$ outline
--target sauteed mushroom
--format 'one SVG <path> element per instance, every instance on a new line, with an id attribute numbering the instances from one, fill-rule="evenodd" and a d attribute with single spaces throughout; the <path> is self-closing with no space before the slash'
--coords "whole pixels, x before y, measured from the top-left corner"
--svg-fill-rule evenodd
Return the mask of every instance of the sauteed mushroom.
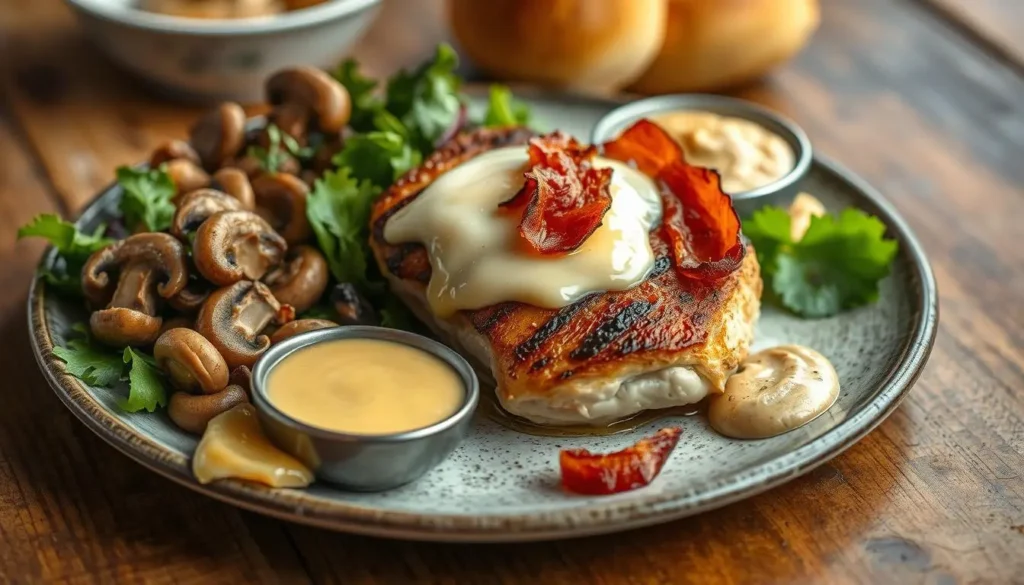
<path id="1" fill-rule="evenodd" d="M 230 368 L 245 366 L 251 367 L 259 357 L 270 345 L 270 338 L 262 332 L 271 323 L 282 325 L 294 319 L 294 310 L 289 305 L 282 305 L 275 299 L 267 286 L 261 283 L 245 280 L 215 291 L 205 303 L 197 318 L 196 329 L 218 349 Z"/>
<path id="2" fill-rule="evenodd" d="M 297 143 L 304 146 L 307 142 L 307 132 L 311 111 L 304 104 L 284 103 L 272 110 L 268 117 L 268 122 L 278 127 L 282 133 L 286 134 L 295 139 Z M 265 131 L 263 138 L 267 138 Z"/>
<path id="3" fill-rule="evenodd" d="M 258 280 L 263 277 L 270 268 L 280 263 L 285 256 L 287 245 L 284 239 L 262 218 L 249 210 L 220 211 L 202 223 L 197 231 L 193 244 L 193 257 L 197 270 L 209 281 L 220 286 L 226 286 L 244 279 Z"/>
<path id="4" fill-rule="evenodd" d="M 177 317 L 166 318 L 164 319 L 159 332 L 162 335 L 172 329 L 181 328 L 194 330 L 194 321 L 192 318 L 184 316 L 175 316 Z"/>
<path id="5" fill-rule="evenodd" d="M 278 301 L 293 306 L 298 313 L 304 312 L 314 305 L 323 294 L 328 283 L 329 271 L 327 263 L 323 255 L 314 247 L 303 245 L 291 250 L 284 264 L 267 274 L 265 281 Z"/>
<path id="6" fill-rule="evenodd" d="M 177 204 L 170 229 L 171 233 L 181 239 L 185 239 L 188 234 L 195 230 L 208 218 L 218 212 L 243 209 L 240 200 L 218 190 L 204 188 L 193 191 L 181 197 Z"/>
<path id="7" fill-rule="evenodd" d="M 176 199 L 182 195 L 191 191 L 209 186 L 210 182 L 210 176 L 196 163 L 188 159 L 180 158 L 167 162 L 165 169 L 175 186 L 176 190 Z"/>
<path id="8" fill-rule="evenodd" d="M 312 67 L 302 66 L 283 70 L 273 75 L 266 83 L 265 88 L 268 102 L 275 106 L 289 104 L 307 109 L 316 116 L 318 126 L 323 132 L 331 133 L 340 131 L 350 119 L 351 111 L 350 97 L 343 85 L 322 70 Z"/>
<path id="9" fill-rule="evenodd" d="M 236 385 L 242 388 L 247 392 L 251 392 L 251 387 L 252 373 L 249 367 L 245 366 L 239 366 L 231 370 L 229 377 L 229 385 Z"/>
<path id="10" fill-rule="evenodd" d="M 162 333 L 153 346 L 153 354 L 158 366 L 168 375 L 173 386 L 184 391 L 199 391 L 204 394 L 214 394 L 228 386 L 229 371 L 225 360 L 211 342 L 194 330 L 183 328 L 175 328 Z"/>
<path id="11" fill-rule="evenodd" d="M 306 203 L 309 187 L 297 176 L 285 173 L 262 174 L 252 182 L 258 214 L 269 222 L 288 244 L 302 243 L 311 237 L 312 231 L 306 213 Z"/>
<path id="12" fill-rule="evenodd" d="M 201 307 L 210 294 L 210 290 L 208 285 L 205 281 L 199 280 L 191 280 L 187 286 L 180 291 L 174 296 L 168 299 L 168 304 L 175 310 L 188 315 L 195 314 Z"/>
<path id="13" fill-rule="evenodd" d="M 178 240 L 165 233 L 141 233 L 114 243 L 92 254 L 83 268 L 82 285 L 85 296 L 93 307 L 106 307 L 93 312 L 90 318 L 90 327 L 95 337 L 103 343 L 119 347 L 148 345 L 156 339 L 163 320 L 157 316 L 158 306 L 157 295 L 165 299 L 172 297 L 185 287 L 188 280 L 185 249 Z M 116 285 L 112 279 L 112 273 L 117 275 Z"/>
<path id="14" fill-rule="evenodd" d="M 155 168 L 164 163 L 179 159 L 187 160 L 198 165 L 200 162 L 199 156 L 192 147 L 187 142 L 180 140 L 169 140 L 158 147 L 151 155 L 149 165 L 151 168 Z"/>
<path id="15" fill-rule="evenodd" d="M 200 158 L 205 169 L 211 172 L 221 167 L 225 161 L 235 156 L 244 147 L 245 137 L 245 112 L 239 104 L 226 102 L 205 114 L 192 127 L 190 133 L 190 142 Z"/>
<path id="16" fill-rule="evenodd" d="M 337 327 L 337 323 L 328 320 L 318 319 L 299 319 L 286 324 L 276 330 L 270 337 L 271 343 L 275 344 L 280 342 L 295 335 L 309 331 Z"/>
<path id="17" fill-rule="evenodd" d="M 210 420 L 222 413 L 240 404 L 248 402 L 248 395 L 244 389 L 235 385 L 231 385 L 214 394 L 194 395 L 181 391 L 175 392 L 171 397 L 168 404 L 168 415 L 177 426 L 188 432 L 196 434 L 202 434 Z"/>
<path id="18" fill-rule="evenodd" d="M 372 306 L 356 289 L 351 283 L 342 283 L 335 286 L 331 293 L 330 299 L 340 318 L 340 325 L 374 325 L 379 324 L 378 318 Z"/>
<path id="19" fill-rule="evenodd" d="M 255 209 L 255 200 L 253 190 L 247 174 L 242 170 L 238 168 L 225 167 L 219 170 L 213 175 L 213 179 L 222 191 L 230 195 L 239 201 L 242 209 L 251 210 Z"/>

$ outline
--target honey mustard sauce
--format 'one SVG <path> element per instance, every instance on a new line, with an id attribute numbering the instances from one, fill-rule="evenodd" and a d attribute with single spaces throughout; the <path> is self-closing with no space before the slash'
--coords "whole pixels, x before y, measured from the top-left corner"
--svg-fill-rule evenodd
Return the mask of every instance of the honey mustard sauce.
<path id="1" fill-rule="evenodd" d="M 717 432 L 730 437 L 744 439 L 769 438 L 797 428 L 813 420 L 831 407 L 839 395 L 839 381 L 836 371 L 827 358 L 812 349 L 797 345 L 785 345 L 764 350 L 748 357 L 726 383 L 725 393 L 710 397 L 708 412 L 710 424 Z"/>

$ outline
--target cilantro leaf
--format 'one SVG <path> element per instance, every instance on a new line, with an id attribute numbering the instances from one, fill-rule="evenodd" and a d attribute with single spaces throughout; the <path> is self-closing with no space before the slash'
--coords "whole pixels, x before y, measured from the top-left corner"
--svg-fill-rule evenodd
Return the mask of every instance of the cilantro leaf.
<path id="1" fill-rule="evenodd" d="M 57 249 L 58 256 L 52 267 L 42 271 L 41 275 L 47 284 L 62 293 L 81 295 L 80 277 L 82 268 L 90 255 L 114 241 L 103 236 L 106 226 L 100 224 L 92 234 L 80 232 L 75 224 L 65 221 L 53 214 L 41 214 L 32 219 L 29 223 L 19 229 L 16 238 L 35 237 L 45 238 Z"/>
<path id="2" fill-rule="evenodd" d="M 92 386 L 103 387 L 110 387 L 120 380 L 123 370 L 124 364 L 119 355 L 102 348 L 92 345 L 88 339 L 73 339 L 68 341 L 65 347 L 53 347 L 53 354 L 64 362 L 67 372 Z"/>
<path id="3" fill-rule="evenodd" d="M 358 63 L 352 58 L 346 60 L 333 72 L 333 76 L 348 90 L 352 107 L 352 111 L 349 126 L 357 132 L 367 132 L 374 129 L 374 116 L 384 108 L 384 102 L 373 93 L 378 85 L 377 81 L 365 77 L 360 73 Z"/>
<path id="4" fill-rule="evenodd" d="M 166 405 L 166 393 L 161 374 L 152 358 L 139 350 L 128 347 L 123 352 L 123 363 L 130 367 L 129 376 L 129 395 L 127 399 L 119 401 L 119 406 L 127 412 L 137 412 L 144 409 L 149 412 L 153 412 L 158 408 Z"/>
<path id="5" fill-rule="evenodd" d="M 162 168 L 154 169 L 139 169 L 124 166 L 117 168 L 117 179 L 123 190 L 120 208 L 127 226 L 132 230 L 140 227 L 148 231 L 164 231 L 170 227 L 175 209 L 171 200 L 175 194 L 176 188 L 171 178 Z"/>
<path id="6" fill-rule="evenodd" d="M 381 190 L 367 180 L 359 180 L 353 176 L 350 169 L 346 167 L 334 172 L 328 172 L 316 182 L 307 200 L 307 216 L 333 275 L 339 282 L 351 282 L 364 291 L 371 287 L 367 273 L 369 253 L 368 242 L 368 227 L 371 202 Z"/>
<path id="7" fill-rule="evenodd" d="M 455 73 L 458 63 L 458 56 L 450 45 L 443 43 L 438 46 L 433 59 L 425 63 L 412 73 L 401 71 L 390 79 L 387 87 L 385 108 L 408 128 L 414 145 L 421 154 L 427 154 L 433 150 L 435 142 L 449 130 L 461 114 L 462 104 L 459 93 L 460 79 Z"/>
<path id="8" fill-rule="evenodd" d="M 483 122 L 484 126 L 492 127 L 515 126 L 525 126 L 529 124 L 531 117 L 531 111 L 527 105 L 514 99 L 511 90 L 506 86 L 498 84 L 492 84 L 490 88 L 488 108 Z"/>
<path id="9" fill-rule="evenodd" d="M 348 168 L 351 176 L 360 182 L 367 181 L 381 189 L 388 187 L 400 176 L 420 163 L 422 159 L 419 152 L 411 148 L 410 144 L 399 133 L 392 131 L 375 131 L 350 137 L 345 143 L 344 147 L 333 159 L 334 164 L 340 168 Z M 392 123 L 395 117 L 386 115 L 379 118 L 383 123 Z"/>
<path id="10" fill-rule="evenodd" d="M 755 245 L 765 279 L 785 307 L 800 315 L 808 317 L 825 317 L 876 301 L 879 281 L 889 274 L 891 264 L 898 250 L 897 241 L 884 238 L 885 226 L 880 220 L 857 209 L 847 208 L 837 216 L 827 215 L 811 218 L 810 227 L 798 243 L 791 240 L 789 214 L 783 209 L 770 207 L 758 211 L 743 224 L 743 232 Z"/>
<path id="11" fill-rule="evenodd" d="M 300 146 L 294 137 L 282 132 L 279 127 L 274 124 L 268 124 L 266 128 L 268 142 L 268 146 L 252 145 L 247 149 L 246 154 L 257 160 L 261 168 L 268 173 L 277 173 L 281 167 L 286 161 L 289 154 L 297 159 L 304 160 L 311 158 L 314 153 L 312 148 Z"/>

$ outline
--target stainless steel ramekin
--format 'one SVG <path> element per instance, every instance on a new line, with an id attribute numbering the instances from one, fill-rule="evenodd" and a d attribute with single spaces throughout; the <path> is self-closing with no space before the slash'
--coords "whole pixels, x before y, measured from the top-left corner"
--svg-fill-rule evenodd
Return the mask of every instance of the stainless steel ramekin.
<path id="1" fill-rule="evenodd" d="M 597 144 L 612 140 L 638 120 L 658 114 L 676 111 L 700 111 L 749 120 L 780 136 L 794 150 L 795 164 L 792 170 L 778 180 L 755 189 L 731 194 L 734 206 L 742 217 L 748 216 L 759 207 L 770 204 L 786 206 L 798 192 L 798 183 L 807 173 L 812 165 L 813 155 L 811 143 L 805 132 L 794 122 L 770 110 L 745 100 L 709 94 L 673 94 L 652 97 L 627 103 L 609 112 L 599 120 L 592 131 L 591 142 Z"/>
<path id="2" fill-rule="evenodd" d="M 252 381 L 252 397 L 263 427 L 276 445 L 300 459 L 312 469 L 318 478 L 354 491 L 381 491 L 408 483 L 419 477 L 445 459 L 465 437 L 479 399 L 479 382 L 471 367 L 461 356 L 440 343 L 416 334 L 387 328 L 362 326 L 348 326 L 312 331 L 294 336 L 270 348 L 254 366 Z M 266 395 L 269 374 L 276 365 L 293 353 L 311 345 L 341 339 L 374 339 L 404 344 L 427 352 L 449 364 L 461 378 L 465 391 L 463 402 L 459 409 L 447 418 L 427 427 L 400 433 L 381 435 L 348 434 L 319 428 L 296 420 L 276 408 Z"/>

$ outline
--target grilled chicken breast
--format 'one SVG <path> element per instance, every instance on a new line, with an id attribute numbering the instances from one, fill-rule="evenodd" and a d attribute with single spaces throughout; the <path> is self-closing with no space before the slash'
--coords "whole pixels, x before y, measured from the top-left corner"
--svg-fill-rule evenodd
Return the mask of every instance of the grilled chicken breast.
<path id="1" fill-rule="evenodd" d="M 755 254 L 749 249 L 739 269 L 713 284 L 681 277 L 673 267 L 672 256 L 658 229 L 651 232 L 650 243 L 656 259 L 653 269 L 643 283 L 622 292 L 593 293 L 558 311 L 509 301 L 474 311 L 461 311 L 444 320 L 431 313 L 424 294 L 432 272 L 426 249 L 418 244 L 390 245 L 384 238 L 384 224 L 398 210 L 415 199 L 437 176 L 488 150 L 526 143 L 533 134 L 523 129 L 500 129 L 463 134 L 439 149 L 419 168 L 408 173 L 378 199 L 373 206 L 371 244 L 378 265 L 393 289 L 423 322 L 493 379 L 501 405 L 510 412 L 542 424 L 606 424 L 644 410 L 696 403 L 710 392 L 723 392 L 725 380 L 747 354 L 758 314 L 762 283 Z"/>

